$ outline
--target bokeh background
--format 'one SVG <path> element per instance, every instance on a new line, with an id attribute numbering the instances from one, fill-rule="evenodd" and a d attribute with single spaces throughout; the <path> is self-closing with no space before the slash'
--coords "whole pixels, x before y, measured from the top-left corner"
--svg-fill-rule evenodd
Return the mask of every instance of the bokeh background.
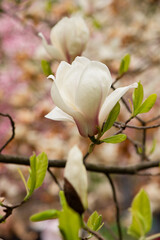
<path id="1" fill-rule="evenodd" d="M 160 114 L 160 37 L 160 1 L 156 0 L 65 0 L 25 0 L 0 0 L 0 112 L 10 114 L 15 122 L 16 128 L 14 140 L 3 150 L 3 154 L 29 156 L 34 152 L 38 153 L 45 151 L 50 159 L 66 159 L 68 151 L 74 144 L 78 145 L 85 155 L 90 141 L 79 136 L 76 126 L 68 123 L 56 122 L 43 118 L 54 106 L 50 95 L 51 81 L 46 79 L 41 67 L 41 60 L 45 59 L 50 62 L 53 73 L 55 73 L 59 63 L 50 58 L 43 47 L 37 33 L 42 32 L 48 40 L 51 28 L 63 17 L 78 14 L 83 16 L 90 31 L 90 38 L 86 49 L 83 55 L 93 60 L 100 61 L 108 65 L 114 80 L 117 76 L 121 58 L 127 53 L 131 54 L 131 63 L 128 73 L 117 83 L 115 87 L 124 86 L 136 81 L 141 81 L 144 87 L 145 97 L 156 92 L 158 96 L 154 109 L 141 117 L 147 120 Z M 43 186 L 37 190 L 31 200 L 22 207 L 16 210 L 6 222 L 0 225 L 0 237 L 5 240 L 23 240 L 50 239 L 59 240 L 57 221 L 52 221 L 34 224 L 29 221 L 29 217 L 36 212 L 51 208 L 60 208 L 58 195 L 59 189 L 48 173 Z M 156 234 L 160 229 L 160 177 L 122 176 L 114 176 L 121 210 L 121 217 L 123 226 L 127 226 L 130 222 L 128 209 L 136 192 L 143 186 L 149 195 L 154 216 L 154 223 L 152 232 Z M 115 227 L 115 210 L 110 186 L 104 175 L 91 173 L 88 176 L 90 184 L 88 197 L 89 205 L 89 210 L 86 215 L 95 210 L 102 214 L 105 222 L 103 231 L 108 237 L 108 225 Z M 128 140 L 123 143 L 114 145 L 110 144 L 105 144 L 97 147 L 88 159 L 89 162 L 102 163 L 108 165 L 124 165 L 137 163 L 141 161 L 133 146 Z M 16 204 L 25 196 L 25 189 L 18 173 L 17 166 L 0 164 L 0 196 L 5 198 L 8 203 Z M 147 130 L 147 152 L 151 148 L 153 139 L 157 139 L 156 149 L 151 157 L 154 161 L 159 159 L 160 152 L 159 143 L 160 145 L 159 129 Z M 10 121 L 0 116 L 0 146 L 4 144 L 11 135 Z M 136 141 L 141 141 L 141 131 L 126 130 L 127 134 Z M 122 103 L 119 121 L 125 121 L 129 115 Z M 63 185 L 63 170 L 52 169 L 59 180 Z M 28 167 L 20 167 L 26 177 L 28 172 Z M 127 101 L 131 97 L 131 91 L 124 96 Z M 116 129 L 112 128 L 108 134 L 113 133 Z M 153 174 L 158 170 L 152 170 Z M 139 124 L 134 120 L 132 123 Z"/>

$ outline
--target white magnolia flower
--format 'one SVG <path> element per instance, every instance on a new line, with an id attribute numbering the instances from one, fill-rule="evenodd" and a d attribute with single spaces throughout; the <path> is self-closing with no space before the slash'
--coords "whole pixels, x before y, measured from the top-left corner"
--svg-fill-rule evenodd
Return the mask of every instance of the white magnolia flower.
<path id="1" fill-rule="evenodd" d="M 78 147 L 74 146 L 70 151 L 68 157 L 66 165 L 64 172 L 64 177 L 65 181 L 64 186 L 64 190 L 67 202 L 74 210 L 82 214 L 87 207 L 87 191 L 88 187 L 87 172 L 85 167 L 83 163 L 83 157 L 82 153 Z"/>
<path id="2" fill-rule="evenodd" d="M 51 95 L 54 102 L 56 106 L 46 117 L 53 120 L 62 121 L 68 121 L 76 123 L 80 134 L 85 137 L 90 136 L 97 134 L 97 126 L 101 128 L 104 122 L 107 118 L 110 112 L 123 95 L 131 88 L 137 87 L 137 83 L 124 87 L 119 88 L 114 91 L 110 94 L 109 93 L 110 88 L 112 83 L 112 79 L 111 75 L 107 66 L 99 62 L 95 61 L 91 61 L 84 57 L 77 57 L 71 65 L 63 61 L 60 64 L 57 70 L 56 78 L 52 75 L 49 76 L 49 78 L 53 79 L 53 83 L 51 91 Z"/>
<path id="3" fill-rule="evenodd" d="M 84 50 L 88 41 L 89 35 L 89 31 L 82 17 L 78 16 L 75 16 L 70 18 L 66 17 L 65 17 L 56 24 L 52 29 L 50 33 L 50 35 L 51 45 L 48 44 L 42 33 L 39 33 L 39 35 L 42 39 L 42 42 L 46 50 L 50 56 L 57 60 L 64 60 L 68 62 L 72 62 L 76 56 L 80 56 Z"/>

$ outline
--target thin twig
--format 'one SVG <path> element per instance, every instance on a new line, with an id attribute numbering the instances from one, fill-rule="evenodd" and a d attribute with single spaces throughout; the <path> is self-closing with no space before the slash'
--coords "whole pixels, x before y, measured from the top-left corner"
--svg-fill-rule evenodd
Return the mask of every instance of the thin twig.
<path id="1" fill-rule="evenodd" d="M 160 124 L 154 124 L 156 125 L 146 126 L 138 126 L 126 125 L 126 128 L 131 128 L 139 130 L 150 129 L 156 128 L 160 127 Z"/>
<path id="2" fill-rule="evenodd" d="M 111 87 L 113 88 L 115 84 L 116 83 L 126 74 L 124 73 L 122 74 L 117 76 L 113 83 L 112 83 Z"/>
<path id="3" fill-rule="evenodd" d="M 55 175 L 50 169 L 48 166 L 48 171 L 55 182 L 61 191 L 62 189 L 63 191 L 63 189 L 60 184 Z"/>
<path id="4" fill-rule="evenodd" d="M 84 228 L 84 230 L 88 231 L 90 233 L 95 236 L 98 240 L 104 240 L 104 238 L 97 232 L 93 230 L 92 230 L 86 226 L 82 227 Z"/>
<path id="5" fill-rule="evenodd" d="M 0 223 L 3 223 L 8 217 L 12 215 L 13 210 L 23 205 L 26 201 L 23 200 L 21 203 L 13 206 L 9 206 L 2 203 L 0 205 L 3 209 L 4 208 L 3 212 L 5 212 L 5 215 L 1 217 L 0 218 Z"/>
<path id="6" fill-rule="evenodd" d="M 0 149 L 0 154 L 4 148 L 14 139 L 15 135 L 15 124 L 12 118 L 9 114 L 6 114 L 0 113 L 0 117 L 1 116 L 9 118 L 12 129 L 12 135 L 11 136 L 7 141 Z"/>
<path id="7" fill-rule="evenodd" d="M 156 128 L 160 127 L 160 124 L 158 124 L 147 126 L 138 126 L 130 125 L 126 124 L 125 127 L 126 128 L 130 128 L 139 130 L 150 129 Z M 114 125 L 115 127 L 119 128 L 124 127 L 124 123 L 119 122 L 115 122 Z"/>
<path id="8" fill-rule="evenodd" d="M 129 123 L 133 118 L 134 117 L 130 117 L 128 120 L 127 119 L 125 123 L 123 123 L 115 122 L 114 125 L 115 127 L 120 128 L 119 131 L 118 131 L 113 135 L 117 135 L 123 132 L 125 129 L 127 125 L 127 123 Z"/>
<path id="9" fill-rule="evenodd" d="M 146 155 L 146 139 L 147 135 L 145 134 L 147 134 L 146 129 L 143 129 L 142 138 L 142 147 L 141 160 L 143 161 L 147 158 L 145 157 Z M 145 123 L 143 123 L 144 128 L 145 127 Z"/>
<path id="10" fill-rule="evenodd" d="M 105 174 L 109 181 L 111 188 L 112 188 L 113 198 L 116 210 L 116 219 L 118 232 L 119 238 L 119 240 L 122 240 L 123 239 L 121 226 L 120 221 L 120 211 L 118 202 L 116 192 L 116 190 L 113 182 L 112 179 L 109 174 Z"/>
<path id="11" fill-rule="evenodd" d="M 146 124 L 157 120 L 160 119 L 160 115 L 157 116 L 147 121 L 146 120 Z"/>
<path id="12" fill-rule="evenodd" d="M 8 207 L 3 210 L 5 213 L 5 215 L 1 217 L 0 218 L 0 223 L 2 223 L 11 215 L 12 215 L 13 208 L 12 207 Z"/>

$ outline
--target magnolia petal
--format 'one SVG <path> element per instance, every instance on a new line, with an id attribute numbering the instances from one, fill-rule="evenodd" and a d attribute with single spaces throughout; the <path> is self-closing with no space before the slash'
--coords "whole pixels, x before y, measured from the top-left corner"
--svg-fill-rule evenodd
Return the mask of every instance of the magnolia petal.
<path id="1" fill-rule="evenodd" d="M 97 134 L 98 119 L 94 118 L 96 119 L 86 119 L 81 113 L 77 112 L 76 112 L 73 117 L 78 129 L 81 136 L 85 137 L 92 136 L 96 134 Z"/>
<path id="2" fill-rule="evenodd" d="M 86 67 L 83 71 L 83 73 L 80 78 L 79 83 L 77 87 L 76 101 L 76 105 L 84 115 L 86 120 L 87 120 L 91 119 L 95 121 L 98 117 L 99 110 L 101 106 L 101 105 L 106 97 L 110 88 L 112 81 L 112 79 L 108 69 L 105 65 L 99 62 L 93 61 L 91 61 Z"/>
<path id="3" fill-rule="evenodd" d="M 87 66 L 90 62 L 91 61 L 87 58 L 82 56 L 77 56 L 73 62 L 72 63 L 73 66 L 79 63 L 85 66 Z"/>
<path id="4" fill-rule="evenodd" d="M 82 52 L 86 46 L 86 45 L 88 41 L 89 35 L 89 31 L 87 26 L 84 20 L 80 16 L 76 16 L 69 19 L 71 24 L 68 26 L 71 28 L 67 30 L 71 33 L 66 35 L 67 48 L 69 53 L 73 58 L 78 55 L 81 55 Z"/>
<path id="5" fill-rule="evenodd" d="M 87 137 L 88 135 L 88 129 L 84 118 L 82 114 L 77 111 L 77 109 L 72 108 L 72 106 L 71 105 L 67 105 L 67 100 L 64 96 L 62 97 L 60 92 L 56 85 L 56 83 L 57 82 L 53 81 L 52 89 L 51 90 L 51 94 L 53 101 L 58 108 L 62 110 L 62 111 L 68 115 L 70 115 L 74 120 L 72 121 L 75 121 L 79 131 L 81 135 Z M 52 75 L 49 76 L 53 79 L 55 77 Z M 69 121 L 71 120 L 70 118 Z"/>
<path id="6" fill-rule="evenodd" d="M 75 97 L 77 93 L 78 89 L 77 88 L 79 81 L 80 77 L 82 74 L 86 65 L 87 63 L 88 65 L 89 59 L 88 61 L 83 59 L 84 60 L 77 59 L 71 65 L 65 62 L 61 62 L 58 68 L 56 76 L 56 84 L 61 94 L 69 106 L 70 104 L 74 110 L 77 110 L 77 108 L 75 104 Z M 84 63 L 85 60 L 85 65 Z"/>
<path id="7" fill-rule="evenodd" d="M 87 191 L 88 187 L 87 172 L 83 163 L 83 157 L 82 153 L 78 147 L 76 146 L 74 146 L 70 151 L 68 156 L 66 166 L 64 172 L 64 176 L 74 188 L 80 198 L 85 209 L 87 208 Z"/>
<path id="8" fill-rule="evenodd" d="M 68 71 L 70 70 L 71 66 L 71 65 L 64 61 L 63 61 L 59 64 L 56 74 L 56 78 L 55 80 L 57 85 L 59 89 L 63 88 L 63 85 L 65 81 L 67 81 L 66 77 L 65 77 Z"/>
<path id="9" fill-rule="evenodd" d="M 52 29 L 50 35 L 51 43 L 56 46 L 61 53 L 61 55 L 62 53 L 64 57 L 63 59 L 67 58 L 66 57 L 66 51 L 67 53 L 66 44 L 66 34 L 71 34 L 68 31 L 69 22 L 69 18 L 67 17 L 65 17 L 59 21 Z"/>
<path id="10" fill-rule="evenodd" d="M 100 111 L 99 116 L 99 124 L 101 128 L 103 124 L 103 123 L 107 118 L 110 112 L 113 108 L 115 105 L 126 92 L 131 88 L 135 88 L 139 85 L 137 83 L 133 83 L 135 84 L 132 84 L 128 86 L 119 88 L 112 92 L 106 99 Z"/>
<path id="11" fill-rule="evenodd" d="M 46 40 L 43 34 L 41 33 L 37 34 L 42 38 L 42 43 L 48 54 L 55 59 L 60 60 L 64 60 L 65 58 L 61 52 L 55 47 L 53 45 L 49 45 Z"/>
<path id="12" fill-rule="evenodd" d="M 60 108 L 56 107 L 52 110 L 52 111 L 48 113 L 45 117 L 52 120 L 59 121 L 68 121 L 74 123 L 75 123 L 75 122 L 71 116 L 61 110 Z"/>
<path id="13" fill-rule="evenodd" d="M 75 16 L 70 18 L 66 17 L 65 17 L 58 22 L 52 29 L 50 34 L 50 38 L 52 43 L 61 53 L 65 57 L 67 61 L 72 62 L 77 55 L 81 55 L 82 52 L 86 46 L 89 36 L 89 31 L 86 24 L 83 19 L 79 16 Z"/>
<path id="14" fill-rule="evenodd" d="M 56 84 L 56 81 L 53 81 L 52 87 L 51 90 L 51 96 L 55 105 L 63 111 L 68 114 L 72 116 L 73 112 L 75 111 L 71 109 L 70 106 L 67 105 L 65 97 L 64 99 L 62 95 L 61 97 L 61 93 L 60 93 L 58 88 Z"/>

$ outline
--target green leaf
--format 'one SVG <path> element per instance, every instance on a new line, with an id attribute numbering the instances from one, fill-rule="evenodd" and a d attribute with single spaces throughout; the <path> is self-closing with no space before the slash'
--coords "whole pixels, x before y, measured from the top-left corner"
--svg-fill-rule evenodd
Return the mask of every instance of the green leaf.
<path id="1" fill-rule="evenodd" d="M 157 95 L 155 94 L 150 95 L 146 100 L 145 100 L 141 106 L 134 111 L 134 116 L 138 115 L 137 114 L 149 112 L 150 110 L 153 106 L 154 105 L 157 98 Z"/>
<path id="2" fill-rule="evenodd" d="M 130 63 L 130 55 L 128 54 L 126 55 L 122 58 L 119 70 L 119 74 L 120 76 L 124 74 L 126 71 L 127 73 Z"/>
<path id="3" fill-rule="evenodd" d="M 53 209 L 52 210 L 48 210 L 35 214 L 30 217 L 30 220 L 33 222 L 42 221 L 50 219 L 54 219 L 59 217 L 60 211 Z"/>
<path id="4" fill-rule="evenodd" d="M 79 230 L 81 229 L 82 225 L 81 216 L 76 212 L 69 207 L 65 199 L 64 192 L 61 191 L 60 194 L 61 203 L 63 207 L 62 211 L 60 212 L 59 219 L 59 228 L 60 230 L 64 240 L 72 240 L 72 239 L 76 240 L 80 240 L 79 235 Z"/>
<path id="5" fill-rule="evenodd" d="M 119 143 L 125 140 L 126 140 L 127 136 L 124 134 L 117 134 L 119 135 L 115 135 L 102 140 L 101 141 L 108 143 Z"/>
<path id="6" fill-rule="evenodd" d="M 136 110 L 141 104 L 143 100 L 143 94 L 144 96 L 143 87 L 142 85 L 139 81 L 138 86 L 139 87 L 135 88 L 135 89 L 132 96 L 134 110 L 135 112 Z"/>
<path id="7" fill-rule="evenodd" d="M 52 71 L 49 64 L 46 60 L 42 60 L 41 63 L 42 69 L 44 74 L 47 76 L 53 73 L 52 72 Z"/>
<path id="8" fill-rule="evenodd" d="M 102 133 L 103 134 L 112 127 L 118 116 L 120 111 L 120 105 L 118 101 L 117 103 L 111 111 L 107 119 L 107 120 L 104 125 Z"/>
<path id="9" fill-rule="evenodd" d="M 96 210 L 95 212 L 93 212 L 91 216 L 89 218 L 87 222 L 87 226 L 92 230 L 97 231 L 102 227 L 104 223 L 102 223 L 102 215 L 99 215 Z"/>
<path id="10" fill-rule="evenodd" d="M 18 171 L 23 182 L 25 186 L 27 194 L 29 193 L 28 187 L 26 181 L 22 172 L 18 167 Z"/>
<path id="11" fill-rule="evenodd" d="M 34 155 L 30 157 L 30 165 L 29 174 L 29 178 L 27 182 L 27 186 L 29 190 L 29 191 L 26 197 L 25 198 L 26 201 L 32 194 L 35 188 L 36 184 L 36 156 L 34 153 Z"/>
<path id="12" fill-rule="evenodd" d="M 61 205 L 63 209 L 66 207 L 67 207 L 67 202 L 63 191 L 60 191 L 59 193 Z"/>
<path id="13" fill-rule="evenodd" d="M 36 157 L 35 153 L 34 155 L 30 157 L 30 167 L 29 174 L 30 172 L 29 178 L 27 182 L 27 186 L 29 190 L 29 191 L 25 199 L 26 200 L 32 195 L 33 191 L 41 186 L 43 182 L 48 166 L 48 160 L 47 155 L 43 152 Z"/>
<path id="14" fill-rule="evenodd" d="M 131 210 L 132 218 L 132 222 L 128 229 L 128 234 L 139 239 L 139 238 L 143 237 L 150 231 L 152 224 L 152 215 L 151 211 L 150 202 L 147 193 L 142 189 L 135 197 L 132 203 Z"/>
<path id="15" fill-rule="evenodd" d="M 48 159 L 47 155 L 43 152 L 37 156 L 36 169 L 36 185 L 35 187 L 36 189 L 40 187 L 42 184 L 45 177 L 46 172 L 48 167 Z"/>

